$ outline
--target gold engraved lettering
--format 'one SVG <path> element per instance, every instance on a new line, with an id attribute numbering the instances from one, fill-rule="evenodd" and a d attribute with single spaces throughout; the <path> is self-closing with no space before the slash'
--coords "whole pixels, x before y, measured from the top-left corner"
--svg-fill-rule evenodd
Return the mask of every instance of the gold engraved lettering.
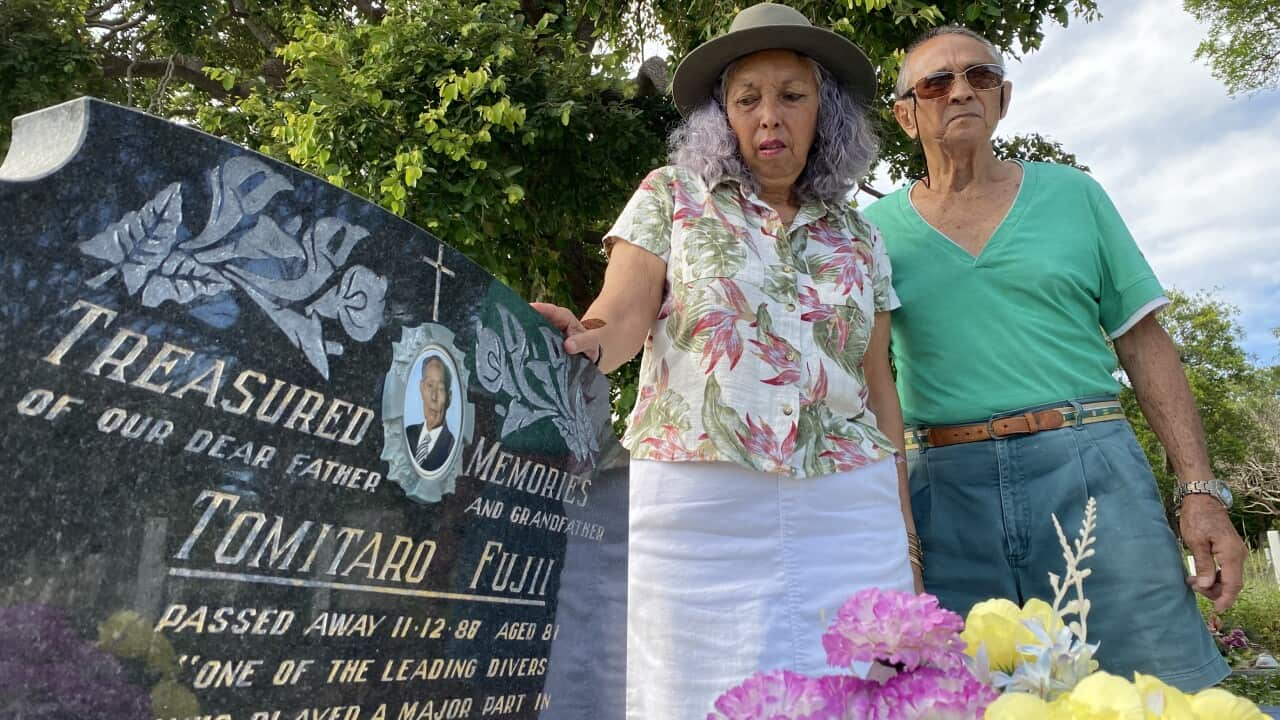
<path id="1" fill-rule="evenodd" d="M 126 383 L 123 369 L 136 361 L 138 357 L 148 344 L 147 336 L 128 330 L 123 329 L 118 331 L 113 339 L 86 370 L 88 374 L 99 376 L 104 367 L 110 365 L 115 367 L 106 377 L 117 382 Z M 134 343 L 123 358 L 115 358 L 115 353 L 121 349 L 127 341 L 132 339 Z"/>
<path id="2" fill-rule="evenodd" d="M 171 373 L 180 360 L 172 355 L 181 355 L 183 360 L 193 357 L 193 352 L 184 348 L 165 342 L 160 350 L 147 366 L 143 373 L 130 384 L 135 387 L 162 394 L 166 392 L 171 383 L 167 381 L 162 385 L 155 384 L 152 379 L 157 371 L 163 370 L 166 375 Z"/>
<path id="3" fill-rule="evenodd" d="M 72 310 L 87 309 L 87 311 L 68 334 L 64 336 L 49 354 L 43 359 L 54 365 L 60 365 L 63 357 L 70 349 L 89 329 L 100 317 L 106 317 L 105 327 L 110 326 L 117 316 L 117 312 L 83 300 L 79 300 L 72 306 Z"/>

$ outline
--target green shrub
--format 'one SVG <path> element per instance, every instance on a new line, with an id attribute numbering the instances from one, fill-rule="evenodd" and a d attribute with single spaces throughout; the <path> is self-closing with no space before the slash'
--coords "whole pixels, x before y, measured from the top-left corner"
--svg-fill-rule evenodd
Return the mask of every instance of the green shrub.
<path id="1" fill-rule="evenodd" d="M 1280 675 L 1272 674 L 1232 675 L 1219 686 L 1235 694 L 1247 698 L 1259 705 L 1280 705 Z"/>
<path id="2" fill-rule="evenodd" d="M 1261 552 L 1252 553 L 1245 564 L 1245 588 L 1232 607 L 1220 616 L 1224 634 L 1237 627 L 1243 629 L 1248 638 L 1264 651 L 1280 657 L 1280 589 Z M 1201 596 L 1199 602 L 1202 613 L 1207 619 L 1211 614 L 1213 605 Z"/>

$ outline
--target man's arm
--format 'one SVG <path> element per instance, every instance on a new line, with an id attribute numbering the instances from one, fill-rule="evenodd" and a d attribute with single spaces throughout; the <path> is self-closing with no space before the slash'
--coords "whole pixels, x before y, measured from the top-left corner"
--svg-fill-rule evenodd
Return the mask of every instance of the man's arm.
<path id="1" fill-rule="evenodd" d="M 1183 483 L 1213 478 L 1201 421 L 1176 346 L 1152 312 L 1114 341 L 1119 361 L 1128 375 L 1144 415 L 1166 451 L 1179 482 Z M 1179 525 L 1183 541 L 1193 553 L 1197 574 L 1187 580 L 1197 591 L 1214 601 L 1217 611 L 1224 611 L 1233 603 L 1243 586 L 1243 568 L 1246 550 L 1221 503 L 1211 495 L 1187 495 L 1183 501 Z"/>

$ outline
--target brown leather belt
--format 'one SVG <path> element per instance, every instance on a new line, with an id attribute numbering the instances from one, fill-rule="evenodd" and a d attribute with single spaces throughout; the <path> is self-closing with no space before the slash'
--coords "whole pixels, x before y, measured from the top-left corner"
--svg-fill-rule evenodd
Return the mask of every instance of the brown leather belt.
<path id="1" fill-rule="evenodd" d="M 1029 435 L 1070 425 L 1083 424 L 1122 419 L 1124 415 L 1123 409 L 1117 401 L 1110 400 L 1085 404 L 1068 404 L 1054 408 L 992 418 L 982 423 L 908 429 L 905 434 L 906 449 L 910 450 L 997 439 L 1013 436 Z"/>

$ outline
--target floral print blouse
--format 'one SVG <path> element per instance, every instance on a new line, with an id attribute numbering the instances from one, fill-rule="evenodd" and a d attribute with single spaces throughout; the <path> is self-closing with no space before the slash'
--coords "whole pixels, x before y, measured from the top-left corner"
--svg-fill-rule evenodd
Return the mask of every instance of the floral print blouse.
<path id="1" fill-rule="evenodd" d="M 876 311 L 889 311 L 900 305 L 891 285 L 890 262 L 878 232 L 851 207 L 804 203 L 788 229 L 776 212 L 737 182 L 723 182 L 710 189 L 690 170 L 668 165 L 648 174 L 606 237 L 606 245 L 619 238 L 651 252 L 667 262 L 664 304 L 644 346 L 638 396 L 622 441 L 634 458 L 665 461 L 726 461 L 774 474 L 808 477 L 852 470 L 891 454 L 895 446 L 877 428 L 869 408 L 862 364 Z"/>

